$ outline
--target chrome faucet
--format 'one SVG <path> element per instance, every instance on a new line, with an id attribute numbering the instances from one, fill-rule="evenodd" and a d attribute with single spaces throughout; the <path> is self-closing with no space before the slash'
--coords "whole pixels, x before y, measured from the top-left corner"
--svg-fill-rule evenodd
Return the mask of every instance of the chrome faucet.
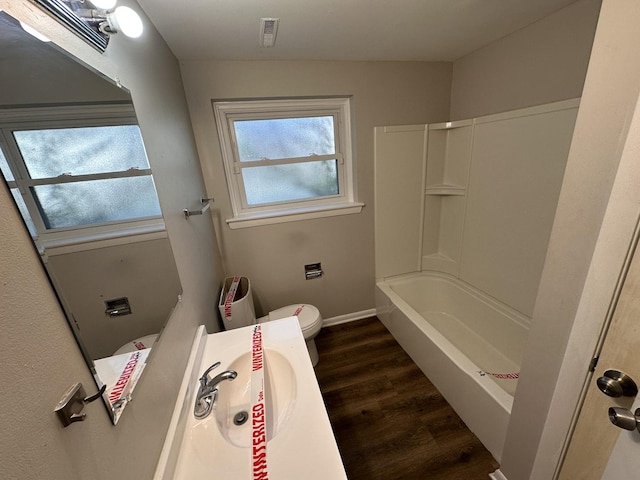
<path id="1" fill-rule="evenodd" d="M 220 365 L 220 362 L 216 362 L 207 369 L 199 379 L 200 385 L 197 394 L 194 409 L 194 413 L 195 417 L 201 419 L 207 417 L 210 413 L 216 401 L 218 392 L 218 384 L 225 380 L 234 380 L 237 376 L 237 372 L 232 370 L 228 370 L 220 373 L 213 378 L 209 380 L 209 373 Z"/>

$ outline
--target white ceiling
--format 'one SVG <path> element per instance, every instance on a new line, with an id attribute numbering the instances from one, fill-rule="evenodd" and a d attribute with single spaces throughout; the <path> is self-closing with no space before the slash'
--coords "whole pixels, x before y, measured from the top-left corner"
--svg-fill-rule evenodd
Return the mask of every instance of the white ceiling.
<path id="1" fill-rule="evenodd" d="M 206 0 L 137 0 L 179 59 L 266 59 L 452 61 L 540 19 L 576 1 L 571 0 Z M 276 44 L 274 48 L 261 48 L 258 42 L 261 17 L 278 17 L 280 22 Z"/>

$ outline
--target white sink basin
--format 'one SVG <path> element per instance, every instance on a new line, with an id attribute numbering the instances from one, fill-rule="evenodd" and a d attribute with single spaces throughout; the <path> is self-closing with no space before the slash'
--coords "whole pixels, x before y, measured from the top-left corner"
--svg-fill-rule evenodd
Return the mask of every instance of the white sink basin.
<path id="1" fill-rule="evenodd" d="M 241 425 L 236 425 L 233 420 L 237 414 L 247 413 L 251 411 L 251 353 L 245 353 L 229 364 L 228 369 L 236 371 L 238 375 L 235 380 L 224 382 L 219 386 L 219 392 L 215 410 L 211 415 L 215 420 L 220 432 L 227 442 L 235 446 L 248 448 L 251 444 L 251 424 L 250 419 Z M 291 418 L 296 398 L 296 380 L 292 366 L 284 356 L 275 350 L 268 349 L 264 350 L 264 370 L 265 388 L 267 441 L 271 440 L 281 431 L 287 427 L 287 421 Z"/>
<path id="2" fill-rule="evenodd" d="M 201 338 L 195 341 L 154 480 L 201 479 L 214 480 L 251 479 L 252 455 L 251 419 L 241 425 L 234 424 L 234 418 L 238 412 L 251 412 L 251 348 L 252 326 L 209 335 L 200 334 Z M 346 480 L 346 476 L 302 334 L 296 316 L 262 324 L 267 440 L 267 469 L 270 480 Z M 239 374 L 235 380 L 221 382 L 215 407 L 209 416 L 198 420 L 193 413 L 199 378 L 208 367 L 218 361 L 222 364 L 210 374 L 214 376 L 226 370 L 234 370 Z"/>

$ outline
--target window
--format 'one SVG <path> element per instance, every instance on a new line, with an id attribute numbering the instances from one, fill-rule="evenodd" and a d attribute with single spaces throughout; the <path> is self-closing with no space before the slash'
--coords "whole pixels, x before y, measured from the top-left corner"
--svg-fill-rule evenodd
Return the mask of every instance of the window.
<path id="1" fill-rule="evenodd" d="M 157 195 L 138 126 L 130 106 L 93 106 L 89 107 L 66 107 L 0 112 L 0 168 L 32 235 L 43 245 L 48 241 L 64 239 L 68 241 L 90 235 L 111 234 L 142 227 L 159 229 L 164 227 Z"/>
<path id="2" fill-rule="evenodd" d="M 227 220 L 231 228 L 235 228 L 302 219 L 359 212 L 363 205 L 355 201 L 355 190 L 350 127 L 349 98 L 219 101 L 213 102 L 233 211 L 233 218 Z"/>

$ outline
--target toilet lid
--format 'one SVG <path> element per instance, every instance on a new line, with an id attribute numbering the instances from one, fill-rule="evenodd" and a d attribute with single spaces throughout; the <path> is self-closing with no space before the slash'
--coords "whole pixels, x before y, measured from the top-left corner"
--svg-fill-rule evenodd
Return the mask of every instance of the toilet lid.
<path id="1" fill-rule="evenodd" d="M 134 340 L 125 344 L 115 351 L 113 355 L 117 355 L 134 352 L 140 350 L 151 348 L 157 339 L 159 334 L 151 334 Z"/>
<path id="2" fill-rule="evenodd" d="M 309 330 L 317 327 L 322 320 L 319 310 L 315 306 L 307 304 L 293 304 L 273 311 L 269 313 L 269 320 L 274 320 L 293 316 L 297 316 L 299 321 L 300 326 L 303 333 Z"/>

